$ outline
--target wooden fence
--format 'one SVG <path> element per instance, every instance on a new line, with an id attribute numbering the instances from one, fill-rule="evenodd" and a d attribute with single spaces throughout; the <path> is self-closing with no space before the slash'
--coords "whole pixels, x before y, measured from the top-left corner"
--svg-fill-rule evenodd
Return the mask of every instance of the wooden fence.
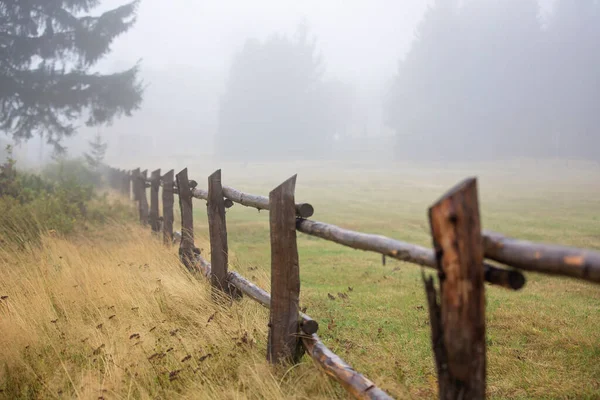
<path id="1" fill-rule="evenodd" d="M 485 282 L 512 290 L 519 290 L 525 285 L 525 278 L 521 270 L 574 278 L 598 284 L 600 280 L 600 252 L 570 247 L 535 243 L 506 237 L 500 234 L 481 230 L 476 178 L 469 178 L 455 186 L 429 208 L 429 220 L 433 242 L 433 250 L 382 236 L 352 231 L 311 219 L 315 209 L 309 204 L 295 202 L 295 175 L 270 192 L 269 197 L 248 194 L 222 184 L 220 169 L 208 176 L 207 191 L 197 187 L 197 182 L 188 178 L 187 167 L 174 177 L 173 169 L 162 176 L 157 169 L 149 175 L 138 168 L 130 172 L 111 168 L 108 175 L 111 186 L 137 201 L 140 222 L 158 233 L 162 230 L 164 244 L 173 244 L 173 215 L 174 195 L 178 193 L 181 215 L 180 260 L 191 272 L 200 273 L 210 280 L 215 301 L 246 296 L 270 309 L 267 358 L 271 363 L 297 362 L 304 352 L 308 353 L 323 370 L 356 398 L 391 399 L 387 394 L 329 350 L 317 336 L 318 323 L 299 309 L 300 283 L 296 231 L 338 243 L 353 248 L 382 254 L 383 259 L 389 257 L 438 270 L 437 289 L 433 277 L 423 278 L 428 304 L 433 352 L 438 376 L 439 397 L 443 399 L 483 399 L 486 391 Z M 271 251 L 271 295 L 236 272 L 228 270 L 228 247 L 225 209 L 236 204 L 269 211 Z M 205 260 L 194 243 L 192 198 L 207 200 L 211 260 Z M 159 217 L 159 190 L 162 185 L 163 211 Z M 503 267 L 490 264 L 485 258 L 507 266 Z M 150 208 L 147 199 L 147 188 L 150 188 Z"/>

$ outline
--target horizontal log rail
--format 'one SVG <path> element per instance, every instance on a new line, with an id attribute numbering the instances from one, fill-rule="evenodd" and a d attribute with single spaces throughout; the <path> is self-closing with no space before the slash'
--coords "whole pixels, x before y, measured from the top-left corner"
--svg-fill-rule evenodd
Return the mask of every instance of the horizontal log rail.
<path id="1" fill-rule="evenodd" d="M 316 221 L 301 219 L 297 219 L 297 231 L 356 249 L 375 252 L 406 262 L 437 269 L 437 264 L 433 250 L 421 246 L 403 242 L 380 235 L 363 233 L 344 229 L 334 225 Z M 509 270 L 496 267 L 484 262 L 484 277 L 487 282 L 496 285 L 515 290 L 522 288 L 525 283 L 525 278 L 521 272 L 514 270 Z"/>
<path id="2" fill-rule="evenodd" d="M 208 201 L 208 191 L 203 189 L 198 188 L 194 188 L 192 191 L 192 196 L 195 198 Z M 226 198 L 225 197 L 224 202 L 225 208 L 230 208 L 235 204 L 230 199 Z"/>
<path id="3" fill-rule="evenodd" d="M 249 207 L 255 208 L 259 210 L 269 210 L 269 198 L 263 196 L 248 194 L 227 186 L 223 186 L 223 194 L 229 199 L 236 203 Z M 314 214 L 314 210 L 313 206 L 307 203 L 296 203 L 296 215 L 303 218 L 309 218 Z"/>
<path id="4" fill-rule="evenodd" d="M 386 400 L 392 399 L 389 395 L 379 388 L 371 381 L 356 371 L 343 360 L 324 345 L 316 334 L 313 334 L 308 337 L 302 337 L 302 341 L 307 352 L 317 363 L 325 373 L 337 381 L 350 393 L 356 398 L 361 399 Z"/>
<path id="5" fill-rule="evenodd" d="M 600 283 L 600 252 L 564 246 L 538 243 L 510 238 L 498 233 L 487 231 L 482 232 L 485 256 L 498 262 L 528 271 L 554 275 L 559 275 L 576 278 L 595 283 Z"/>
<path id="6" fill-rule="evenodd" d="M 353 369 L 342 359 L 330 350 L 320 339 L 316 334 L 318 323 L 306 314 L 300 312 L 299 317 L 302 321 L 301 328 L 306 335 L 301 337 L 307 352 L 311 357 L 324 371 L 328 375 L 340 383 L 350 393 L 359 399 L 366 399 L 391 400 L 392 398 L 379 388 L 371 381 Z M 269 293 L 251 282 L 238 273 L 231 271 L 229 275 L 228 283 L 255 301 L 267 308 L 270 308 L 271 297 Z M 210 278 L 211 264 L 198 254 L 196 258 L 199 271 L 203 276 Z"/>
<path id="7" fill-rule="evenodd" d="M 238 273 L 231 270 L 228 274 L 228 283 L 247 296 L 267 308 L 270 307 L 270 294 Z M 317 332 L 318 328 L 318 323 L 307 315 L 301 312 L 299 315 L 299 319 L 301 322 L 301 328 L 305 334 L 312 334 Z M 201 255 L 197 255 L 196 258 L 198 271 L 206 278 L 210 280 L 211 274 L 211 264 L 205 259 Z"/>

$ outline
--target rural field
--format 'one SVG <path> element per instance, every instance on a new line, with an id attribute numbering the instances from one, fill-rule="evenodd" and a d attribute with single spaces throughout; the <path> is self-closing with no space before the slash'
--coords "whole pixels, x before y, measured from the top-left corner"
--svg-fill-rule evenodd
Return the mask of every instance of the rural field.
<path id="1" fill-rule="evenodd" d="M 133 222 L 120 221 L 105 227 L 78 232 L 75 237 L 64 238 L 46 233 L 41 247 L 1 247 L 0 317 L 0 398 L 220 398 L 227 399 L 250 398 L 346 398 L 348 394 L 315 368 L 307 356 L 300 365 L 274 371 L 265 361 L 268 312 L 247 299 L 222 309 L 211 303 L 209 284 L 190 275 L 179 265 L 176 248 L 166 250 L 150 233 Z M 264 195 L 294 173 L 298 173 L 296 200 L 311 203 L 316 210 L 312 219 L 431 247 L 426 209 L 457 182 L 469 176 L 478 176 L 482 227 L 518 238 L 600 250 L 600 166 L 578 162 L 524 160 L 516 162 L 442 166 L 340 164 L 334 163 L 222 165 L 223 183 L 249 193 Z M 298 233 L 301 282 L 301 306 L 319 322 L 319 335 L 329 348 L 395 398 L 436 398 L 437 386 L 421 267 L 388 259 L 384 267 L 380 255 L 359 251 Z M 600 287 L 591 284 L 528 273 L 526 286 L 517 293 L 486 285 L 487 305 L 488 393 L 494 399 L 600 398 Z M 270 265 L 268 214 L 237 205 L 226 211 L 231 268 L 268 290 Z M 195 199 L 194 220 L 196 243 L 208 259 L 208 227 L 204 202 Z M 189 176 L 205 189 L 207 176 L 216 168 L 208 163 L 189 163 Z M 141 165 L 150 170 L 168 165 Z"/>

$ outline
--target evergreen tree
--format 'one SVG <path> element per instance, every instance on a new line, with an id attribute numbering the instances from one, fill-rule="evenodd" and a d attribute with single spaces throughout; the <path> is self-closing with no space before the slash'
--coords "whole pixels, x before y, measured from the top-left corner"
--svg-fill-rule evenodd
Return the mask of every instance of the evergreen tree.
<path id="1" fill-rule="evenodd" d="M 128 116 L 139 107 L 142 99 L 142 87 L 138 77 L 138 64 L 127 70 L 111 74 L 101 74 L 92 71 L 93 66 L 110 51 L 110 46 L 115 38 L 129 29 L 135 23 L 136 10 L 139 0 L 135 0 L 94 17 L 90 13 L 100 4 L 100 0 L 0 0 L 0 96 L 0 130 L 17 139 L 28 139 L 37 134 L 46 136 L 48 142 L 58 147 L 61 138 L 72 135 L 76 129 L 74 122 L 83 116 L 89 126 L 112 122 L 113 118 L 124 114 Z"/>
<path id="2" fill-rule="evenodd" d="M 330 109 L 323 79 L 323 63 L 316 49 L 315 40 L 310 38 L 305 26 L 301 25 L 295 36 L 273 35 L 263 42 L 256 40 L 248 40 L 243 48 L 234 58 L 224 96 L 221 100 L 219 115 L 219 135 L 217 139 L 217 152 L 224 157 L 243 157 L 247 159 L 317 157 L 328 154 L 333 142 L 334 131 L 328 109 Z"/>
<path id="3" fill-rule="evenodd" d="M 598 160 L 598 149 L 600 145 L 600 115 L 597 111 L 600 98 L 600 1 L 596 0 L 556 0 L 548 25 L 545 53 L 547 83 L 546 100 L 548 104 L 546 118 L 549 123 L 549 131 L 555 154 L 570 157 L 582 157 Z"/>
<path id="4" fill-rule="evenodd" d="M 465 159 L 516 156 L 538 152 L 543 148 L 533 135 L 539 131 L 543 121 L 539 114 L 540 88 L 546 83 L 541 80 L 544 67 L 540 60 L 542 32 L 538 18 L 539 8 L 536 0 L 436 0 L 425 15 L 418 29 L 415 41 L 399 68 L 387 98 L 386 122 L 398 132 L 398 155 L 403 158 Z M 419 153 L 414 149 L 428 149 Z"/>
<path id="5" fill-rule="evenodd" d="M 108 145 L 109 144 L 103 141 L 101 136 L 98 132 L 94 138 L 94 140 L 89 142 L 90 148 L 90 152 L 85 154 L 86 161 L 92 170 L 97 171 L 101 165 L 105 155 Z"/>

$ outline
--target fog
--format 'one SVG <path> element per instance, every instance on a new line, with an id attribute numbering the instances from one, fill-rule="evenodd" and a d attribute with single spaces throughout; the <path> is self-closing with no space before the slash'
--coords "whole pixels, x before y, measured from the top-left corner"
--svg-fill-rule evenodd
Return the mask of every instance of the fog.
<path id="1" fill-rule="evenodd" d="M 111 126 L 82 127 L 74 137 L 63 141 L 70 157 L 84 153 L 93 135 L 100 132 L 109 144 L 106 160 L 109 164 L 131 167 L 138 160 L 200 157 L 221 160 L 253 161 L 322 159 L 403 160 L 446 160 L 511 159 L 521 157 L 596 158 L 600 142 L 597 107 L 600 101 L 600 3 L 594 0 L 545 0 L 435 0 L 303 1 L 244 1 L 142 0 L 136 25 L 114 42 L 111 53 L 96 66 L 99 72 L 110 72 L 128 68 L 141 59 L 141 77 L 147 86 L 142 107 L 132 117 L 116 120 Z M 37 138 L 21 145 L 17 152 L 31 162 L 47 161 L 52 149 Z M 117 0 L 103 0 L 98 12 L 124 3 Z"/>

